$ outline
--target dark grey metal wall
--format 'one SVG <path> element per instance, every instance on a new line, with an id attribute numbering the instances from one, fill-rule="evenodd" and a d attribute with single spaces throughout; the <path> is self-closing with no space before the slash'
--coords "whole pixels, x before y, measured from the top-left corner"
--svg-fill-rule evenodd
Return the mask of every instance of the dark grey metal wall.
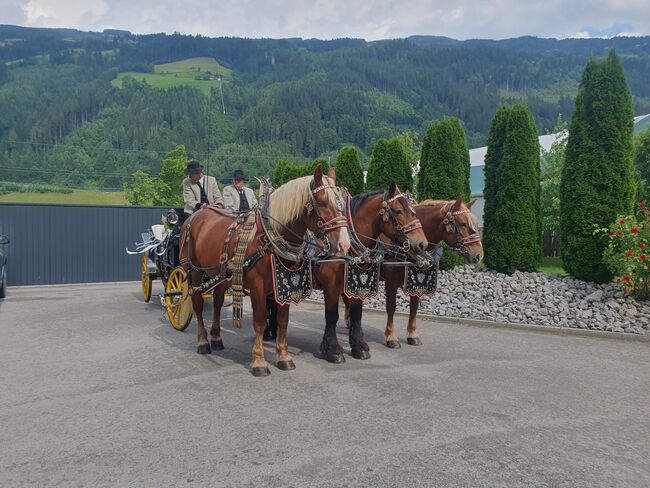
<path id="1" fill-rule="evenodd" d="M 149 226 L 160 222 L 161 215 L 167 212 L 164 207 L 100 206 L 24 204 L 0 204 L 0 235 L 9 236 L 10 244 L 1 247 L 8 256 L 8 285 L 51 284 L 140 280 L 140 257 L 127 255 L 125 247 L 133 248 L 135 242 L 141 240 L 140 234 Z"/>

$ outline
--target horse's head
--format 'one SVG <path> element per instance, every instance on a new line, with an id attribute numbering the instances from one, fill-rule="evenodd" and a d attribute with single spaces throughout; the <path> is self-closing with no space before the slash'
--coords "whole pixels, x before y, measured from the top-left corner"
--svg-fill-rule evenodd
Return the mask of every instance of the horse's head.
<path id="1" fill-rule="evenodd" d="M 325 177 L 319 164 L 314 171 L 313 180 L 310 185 L 310 200 L 306 207 L 307 227 L 321 240 L 329 243 L 330 255 L 342 256 L 346 254 L 350 247 L 350 240 L 346 218 L 343 214 L 343 198 L 340 190 L 336 185 L 335 171 L 333 167 Z"/>
<path id="2" fill-rule="evenodd" d="M 476 264 L 482 260 L 483 256 L 483 250 L 476 217 L 471 212 L 471 208 L 477 199 L 472 199 L 467 205 L 463 201 L 462 195 L 458 195 L 456 201 L 449 202 L 442 208 L 441 213 L 442 219 L 440 226 L 442 237 L 447 246 L 461 254 L 469 264 Z"/>
<path id="3" fill-rule="evenodd" d="M 413 206 L 414 200 L 409 192 L 402 193 L 396 184 L 392 183 L 383 196 L 382 207 L 380 211 L 381 219 L 381 232 L 404 249 L 404 251 L 417 261 L 421 261 L 428 258 L 425 252 L 428 242 L 423 230 L 422 225 L 417 217 Z"/>

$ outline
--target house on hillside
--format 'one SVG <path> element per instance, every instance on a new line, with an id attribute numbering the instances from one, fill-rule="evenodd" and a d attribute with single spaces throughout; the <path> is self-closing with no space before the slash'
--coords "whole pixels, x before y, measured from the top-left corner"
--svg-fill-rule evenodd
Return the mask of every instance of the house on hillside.
<path id="1" fill-rule="evenodd" d="M 478 199 L 472 210 L 477 217 L 481 228 L 483 227 L 483 217 L 484 201 L 483 197 L 484 183 L 484 170 L 485 158 L 487 151 L 487 147 L 481 147 L 470 150 L 470 186 L 472 197 Z M 566 136 L 566 133 L 544 135 L 539 137 L 540 148 L 544 150 L 548 151 L 555 142 Z M 650 114 L 634 117 L 634 133 L 636 134 L 650 126 Z"/>

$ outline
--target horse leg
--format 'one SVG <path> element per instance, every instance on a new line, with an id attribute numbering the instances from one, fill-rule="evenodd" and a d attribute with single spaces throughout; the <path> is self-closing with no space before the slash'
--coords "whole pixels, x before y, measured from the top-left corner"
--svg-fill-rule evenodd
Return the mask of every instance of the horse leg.
<path id="1" fill-rule="evenodd" d="M 385 296 L 387 317 L 387 321 L 385 331 L 385 343 L 388 348 L 400 348 L 401 346 L 396 331 L 394 320 L 394 315 L 396 308 L 396 297 L 398 289 L 398 285 L 392 280 L 386 280 L 385 287 Z"/>
<path id="2" fill-rule="evenodd" d="M 355 300 L 350 302 L 350 321 L 351 325 L 349 331 L 349 340 L 351 348 L 351 353 L 354 358 L 364 360 L 370 358 L 369 348 L 368 344 L 364 341 L 364 337 L 361 325 L 363 303 L 360 301 Z"/>
<path id="3" fill-rule="evenodd" d="M 288 351 L 287 336 L 287 331 L 290 305 L 288 305 L 277 307 L 277 317 L 278 331 L 276 347 L 276 364 L 279 369 L 286 371 L 296 369 L 291 355 Z"/>
<path id="4" fill-rule="evenodd" d="M 277 339 L 278 319 L 278 307 L 275 301 L 274 294 L 271 294 L 266 296 L 266 303 L 267 325 L 264 332 L 263 341 L 271 341 Z"/>
<path id="5" fill-rule="evenodd" d="M 420 300 L 417 296 L 410 297 L 409 312 L 409 319 L 407 329 L 407 343 L 410 345 L 422 345 L 422 342 L 416 330 L 416 318 Z"/>
<path id="6" fill-rule="evenodd" d="M 210 332 L 210 343 L 213 351 L 225 349 L 220 334 L 220 313 L 224 302 L 224 298 L 226 287 L 223 285 L 219 285 L 213 292 L 213 320 Z"/>
<path id="7" fill-rule="evenodd" d="M 350 328 L 350 301 L 343 295 L 341 295 L 343 299 L 345 305 L 345 309 L 344 320 L 347 328 Z"/>
<path id="8" fill-rule="evenodd" d="M 200 354 L 211 354 L 211 349 L 207 339 L 207 333 L 204 325 L 203 314 L 203 306 L 204 302 L 202 293 L 198 290 L 192 294 L 192 301 L 193 309 L 197 319 L 197 352 Z M 201 276 L 197 273 L 193 273 L 191 279 L 192 287 L 199 287 L 201 284 Z"/>
<path id="9" fill-rule="evenodd" d="M 337 364 L 345 362 L 345 358 L 343 354 L 343 350 L 340 345 L 337 338 L 336 331 L 337 324 L 339 317 L 338 304 L 339 306 L 339 287 L 325 286 L 323 292 L 324 292 L 325 312 L 325 319 L 326 325 L 322 341 L 320 347 L 320 351 L 328 362 Z"/>
<path id="10" fill-rule="evenodd" d="M 252 362 L 251 371 L 254 376 L 266 376 L 270 375 L 270 371 L 264 357 L 263 338 L 264 331 L 266 327 L 266 297 L 263 284 L 251 280 L 250 295 L 253 312 L 253 323 L 255 334 L 254 344 L 252 350 Z"/>

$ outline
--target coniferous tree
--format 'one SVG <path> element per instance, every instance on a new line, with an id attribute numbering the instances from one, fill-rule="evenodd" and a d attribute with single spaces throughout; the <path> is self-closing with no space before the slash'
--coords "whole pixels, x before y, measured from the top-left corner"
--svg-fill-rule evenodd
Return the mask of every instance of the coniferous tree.
<path id="1" fill-rule="evenodd" d="M 541 252 L 540 174 L 540 152 L 536 126 L 529 110 L 525 105 L 519 104 L 511 108 L 507 122 L 505 139 L 501 148 L 501 159 L 496 172 L 496 205 L 492 223 L 493 227 L 492 244 L 488 266 L 500 272 L 511 273 L 517 270 L 524 271 L 534 271 L 538 269 Z"/>
<path id="2" fill-rule="evenodd" d="M 482 242 L 484 250 L 484 262 L 487 267 L 492 268 L 493 264 L 492 259 L 495 246 L 495 238 L 498 233 L 498 229 L 494 225 L 495 214 L 498 207 L 497 196 L 498 187 L 497 176 L 498 169 L 501 162 L 503 145 L 506 139 L 507 127 L 511 108 L 507 106 L 500 106 L 497 111 L 492 121 L 488 138 L 487 152 L 485 157 L 484 176 L 484 201 Z"/>
<path id="3" fill-rule="evenodd" d="M 469 152 L 463 127 L 459 120 L 451 117 L 446 117 L 438 121 L 431 123 L 427 131 L 420 161 L 420 171 L 418 179 L 418 195 L 421 200 L 429 198 L 434 199 L 450 200 L 455 199 L 460 193 L 466 201 L 470 198 L 469 175 Z M 464 259 L 456 253 L 450 252 L 445 252 L 440 263 L 442 269 L 450 269 L 463 263 Z"/>
<path id="4" fill-rule="evenodd" d="M 594 226 L 607 227 L 621 214 L 628 214 L 632 212 L 636 190 L 636 183 L 633 162 L 633 113 L 630 93 L 619 58 L 612 50 L 603 61 L 591 60 L 584 69 L 570 126 L 566 152 L 566 161 L 562 172 L 560 198 L 561 238 L 561 252 L 564 268 L 578 278 L 586 281 L 605 282 L 611 279 L 611 274 L 601 261 L 606 242 L 593 234 Z"/>
<path id="5" fill-rule="evenodd" d="M 390 140 L 382 139 L 378 140 L 372 155 L 368 170 L 366 190 L 380 190 L 387 189 L 391 183 L 395 182 L 402 191 L 412 189 L 412 177 L 410 165 L 407 156 L 401 143 L 396 137 Z"/>
<path id="6" fill-rule="evenodd" d="M 650 197 L 650 126 L 638 135 L 635 142 L 635 165 L 639 180 L 638 199 L 647 202 Z"/>
<path id="7" fill-rule="evenodd" d="M 336 162 L 336 170 L 337 184 L 347 188 L 352 196 L 361 193 L 364 188 L 364 182 L 363 171 L 359 151 L 354 147 L 343 147 L 338 155 Z"/>
<path id="8" fill-rule="evenodd" d="M 422 181 L 420 199 L 428 198 L 449 200 L 455 198 L 461 193 L 466 201 L 470 197 L 469 174 L 469 152 L 463 127 L 458 119 L 450 117 L 446 117 L 441 120 L 430 124 L 425 141 L 426 150 L 423 145 L 422 156 L 420 160 L 421 168 L 418 182 Z"/>

